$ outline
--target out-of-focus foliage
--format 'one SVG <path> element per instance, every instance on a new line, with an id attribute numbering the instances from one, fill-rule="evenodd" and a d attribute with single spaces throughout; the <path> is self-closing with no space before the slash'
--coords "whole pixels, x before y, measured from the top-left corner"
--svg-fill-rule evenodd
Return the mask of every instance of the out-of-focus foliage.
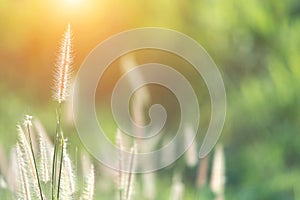
<path id="1" fill-rule="evenodd" d="M 192 0 L 128 1 L 106 0 L 96 1 L 88 0 L 77 1 L 81 4 L 71 6 L 60 1 L 0 0 L 0 112 L 0 132 L 2 144 L 13 143 L 14 137 L 10 136 L 14 133 L 15 124 L 25 112 L 34 110 L 49 128 L 55 119 L 55 112 L 48 111 L 51 94 L 51 84 L 53 67 L 59 39 L 67 22 L 70 21 L 73 27 L 76 59 L 75 71 L 92 48 L 111 35 L 134 27 L 156 26 L 174 29 L 185 33 L 203 45 L 215 61 L 223 75 L 227 91 L 228 105 L 227 121 L 220 140 L 224 143 L 226 160 L 226 199 L 293 199 L 300 198 L 300 95 L 300 3 L 296 0 L 268 0 L 264 1 L 256 0 Z M 192 187 L 194 181 L 192 177 L 185 179 L 186 183 Z"/>

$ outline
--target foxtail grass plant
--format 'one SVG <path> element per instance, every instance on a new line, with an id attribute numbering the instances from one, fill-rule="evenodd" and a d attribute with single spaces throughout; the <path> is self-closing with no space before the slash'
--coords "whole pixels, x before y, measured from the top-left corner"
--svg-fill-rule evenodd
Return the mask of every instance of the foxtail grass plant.
<path id="1" fill-rule="evenodd" d="M 82 195 L 80 199 L 83 200 L 90 200 L 94 198 L 95 176 L 94 166 L 92 165 L 91 165 L 89 173 L 85 181 L 85 187 Z"/>
<path id="2" fill-rule="evenodd" d="M 67 151 L 67 141 L 64 137 L 61 124 L 62 124 L 61 115 L 62 117 L 62 105 L 67 99 L 69 95 L 72 66 L 72 34 L 70 25 L 68 25 L 67 29 L 64 33 L 56 66 L 54 79 L 53 97 L 58 103 L 56 112 L 57 116 L 56 130 L 55 134 L 54 145 L 52 144 L 39 121 L 35 121 L 34 125 L 39 135 L 39 141 L 38 150 L 40 159 L 38 163 L 36 153 L 34 150 L 32 132 L 32 116 L 26 115 L 23 126 L 19 125 L 17 127 L 19 138 L 16 148 L 19 175 L 18 177 L 20 188 L 17 195 L 18 199 L 30 200 L 35 199 L 45 200 L 50 199 L 55 200 L 64 199 L 62 200 L 76 199 L 76 183 L 72 161 Z M 85 188 L 80 199 L 85 200 L 92 200 L 94 196 L 94 191 L 95 177 L 93 164 L 91 165 L 91 169 L 86 181 Z M 52 157 L 52 163 L 50 159 L 48 159 Z"/>
<path id="3" fill-rule="evenodd" d="M 183 200 L 184 198 L 184 192 L 185 186 L 182 182 L 181 180 L 181 176 L 179 174 L 175 174 L 173 177 L 173 181 L 171 190 L 170 199 L 171 200 Z"/>
<path id="4" fill-rule="evenodd" d="M 133 175 L 134 167 L 134 161 L 137 149 L 136 146 L 136 144 L 134 144 L 134 145 L 131 149 L 130 166 L 128 174 L 127 187 L 126 185 L 125 196 L 125 200 L 131 200 L 131 198 L 133 190 L 133 185 L 134 173 Z"/>
<path id="5" fill-rule="evenodd" d="M 17 125 L 17 129 L 19 134 L 19 140 L 16 147 L 19 170 L 20 180 L 22 191 L 22 195 L 24 199 L 31 199 L 32 193 L 31 195 L 30 187 L 33 187 L 36 198 L 43 200 L 43 195 L 39 176 L 36 159 L 33 149 L 30 128 L 30 126 L 32 126 L 31 120 L 31 116 L 27 115 L 24 121 L 24 127 L 27 128 L 28 136 L 29 139 L 27 139 L 22 126 L 21 125 Z M 29 184 L 32 183 L 32 185 Z"/>
<path id="6" fill-rule="evenodd" d="M 86 200 L 90 200 L 94 199 L 95 193 L 95 168 L 92 162 L 87 162 L 87 167 L 84 167 L 87 173 L 84 180 L 84 188 L 81 194 L 78 192 L 76 184 L 77 162 L 75 168 L 68 152 L 68 140 L 64 137 L 62 125 L 62 108 L 70 93 L 72 66 L 73 59 L 72 54 L 72 33 L 70 24 L 69 23 L 63 37 L 55 69 L 53 93 L 53 99 L 57 102 L 56 117 L 56 126 L 54 140 L 54 144 L 47 136 L 47 134 L 42 125 L 37 119 L 32 120 L 32 116 L 26 115 L 23 123 L 17 125 L 18 139 L 15 149 L 16 170 L 17 169 L 19 188 L 16 195 L 17 199 L 30 200 L 36 199 L 43 200 L 70 200 L 75 199 Z M 119 200 L 132 200 L 135 178 L 135 161 L 137 153 L 145 152 L 151 150 L 159 142 L 160 138 L 151 145 L 147 145 L 141 140 L 133 141 L 133 145 L 130 150 L 129 156 L 125 158 L 123 154 L 129 143 L 123 141 L 121 130 L 117 130 L 116 143 L 119 150 L 118 155 L 118 170 L 117 191 Z M 210 190 L 215 194 L 216 200 L 224 200 L 225 180 L 225 159 L 222 145 L 216 147 L 211 173 Z M 190 169 L 198 165 L 197 189 L 207 185 L 207 177 L 209 162 L 208 157 L 201 161 L 199 166 L 196 150 L 197 148 L 195 141 L 186 154 L 186 166 Z M 132 106 L 134 121 L 145 123 L 144 108 L 150 100 L 150 91 L 144 90 L 141 95 L 137 96 Z M 182 174 L 174 174 L 170 197 L 171 200 L 180 200 L 184 199 L 185 189 L 185 185 L 182 178 Z M 143 197 L 149 199 L 156 199 L 156 188 L 155 173 L 152 174 L 142 175 L 144 190 Z M 185 143 L 193 139 L 193 130 L 187 125 L 185 132 Z M 135 63 L 134 57 L 128 57 L 122 60 L 123 64 L 123 68 L 127 68 L 131 63 Z M 174 157 L 175 149 L 168 151 L 166 155 L 162 155 L 162 158 L 169 157 Z M 0 188 L 5 187 L 6 183 L 0 178 Z M 13 182 L 7 178 L 8 187 L 12 187 Z M 143 133 L 137 133 L 137 135 L 143 135 Z M 142 163 L 149 165 L 152 161 L 148 163 Z M 36 137 L 38 142 L 34 142 Z M 137 143 L 139 147 L 137 151 Z"/>
<path id="7" fill-rule="evenodd" d="M 54 150 L 52 165 L 52 200 L 56 199 L 58 200 L 60 196 L 60 188 L 62 172 L 64 154 L 65 146 L 65 141 L 63 133 L 61 126 L 61 117 L 62 103 L 66 100 L 70 93 L 70 87 L 71 83 L 70 83 L 72 68 L 72 60 L 73 62 L 72 53 L 72 34 L 70 25 L 69 23 L 67 29 L 65 32 L 61 43 L 60 51 L 57 62 L 55 71 L 54 80 L 53 98 L 58 102 L 57 113 L 57 124 L 55 137 Z M 59 141 L 60 143 L 60 160 L 58 160 L 59 152 Z M 54 197 L 56 192 L 56 198 Z M 58 173 L 58 178 L 56 177 Z"/>
<path id="8" fill-rule="evenodd" d="M 20 199 L 26 200 L 39 199 L 47 200 L 48 199 L 56 199 L 56 194 L 52 195 L 51 189 L 52 185 L 52 181 L 50 178 L 51 160 L 49 158 L 53 154 L 54 147 L 50 140 L 46 138 L 46 135 L 41 131 L 40 126 L 42 125 L 33 123 L 34 128 L 37 130 L 39 141 L 38 150 L 34 151 L 31 144 L 33 143 L 32 138 L 29 134 L 26 134 L 24 130 L 26 126 L 17 125 L 19 135 L 16 147 L 16 151 L 18 167 L 18 176 L 19 188 L 17 196 Z M 61 190 L 59 198 L 65 200 L 77 199 L 75 198 L 76 191 L 76 183 L 73 164 L 71 159 L 67 151 L 67 141 L 65 138 L 63 149 L 64 154 L 60 164 L 61 168 L 61 173 L 58 177 L 60 182 L 60 190 Z M 86 184 L 80 199 L 85 200 L 92 200 L 94 197 L 94 188 L 95 180 L 94 167 L 92 164 L 90 171 L 86 179 Z M 37 151 L 39 153 L 39 157 L 35 156 Z M 32 122 L 25 122 L 32 126 Z M 26 116 L 26 120 L 28 120 L 29 116 Z M 30 135 L 32 132 L 30 128 Z"/>
<path id="9" fill-rule="evenodd" d="M 224 195 L 225 185 L 225 160 L 223 147 L 222 145 L 218 145 L 216 148 L 214 157 L 213 162 L 212 169 L 211 180 L 210 184 L 211 190 L 215 195 L 215 200 L 223 200 L 225 199 Z"/>
<path id="10" fill-rule="evenodd" d="M 119 150 L 118 151 L 118 165 L 119 169 L 118 170 L 118 177 L 117 182 L 118 196 L 119 200 L 131 200 L 132 198 L 134 179 L 135 159 L 135 157 L 137 153 L 137 146 L 134 141 L 134 143 L 130 150 L 129 167 L 129 171 L 127 172 L 124 171 L 124 166 L 123 153 L 124 149 L 123 142 L 121 134 L 122 134 L 120 130 L 118 128 L 116 138 L 116 143 Z"/>

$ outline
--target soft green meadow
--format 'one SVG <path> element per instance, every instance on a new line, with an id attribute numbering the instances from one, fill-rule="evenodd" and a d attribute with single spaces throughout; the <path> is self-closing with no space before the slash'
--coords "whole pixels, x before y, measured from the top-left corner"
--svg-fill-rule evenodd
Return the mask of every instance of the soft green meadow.
<path id="1" fill-rule="evenodd" d="M 125 199 L 167 200 L 222 199 L 238 200 L 267 199 L 275 200 L 300 198 L 300 108 L 299 104 L 300 78 L 300 4 L 297 0 L 238 1 L 234 0 L 150 1 L 94 1 L 90 0 L 50 1 L 16 1 L 0 0 L 0 193 L 1 199 L 110 199 L 120 199 L 120 190 Z M 188 162 L 187 153 L 171 165 L 148 176 L 137 174 L 129 182 L 128 174 L 124 174 L 124 182 L 120 185 L 118 172 L 106 167 L 91 156 L 80 141 L 72 119 L 71 107 L 63 96 L 63 92 L 53 98 L 53 92 L 58 90 L 62 85 L 53 76 L 60 54 L 63 36 L 69 22 L 71 26 L 73 50 L 71 54 L 73 73 L 69 75 L 74 78 L 84 59 L 95 46 L 112 35 L 128 29 L 143 27 L 161 27 L 177 30 L 191 37 L 204 47 L 216 63 L 224 79 L 227 97 L 227 115 L 224 128 L 216 146 L 205 160 L 196 160 L 193 166 Z M 149 50 L 135 51 L 137 64 L 152 62 L 164 63 L 178 69 L 189 78 L 198 94 L 201 117 L 200 126 L 196 142 L 198 151 L 210 118 L 211 105 L 205 82 L 201 79 L 195 80 L 189 64 L 174 55 Z M 114 83 L 122 73 L 117 59 L 107 71 L 103 80 L 105 84 L 98 87 L 96 98 L 97 115 L 104 127 L 110 140 L 116 144 L 117 127 L 112 118 L 110 107 L 110 98 Z M 165 134 L 171 137 L 178 126 L 179 110 L 178 103 L 168 90 L 155 86 L 149 88 L 151 98 L 148 104 L 157 103 L 165 104 L 170 118 L 166 125 Z M 60 123 L 58 121 L 59 105 L 62 104 Z M 37 130 L 37 121 L 46 131 Z M 26 115 L 33 116 L 25 124 Z M 129 185 L 131 195 L 126 196 Z M 221 170 L 213 170 L 217 164 Z M 130 151 L 131 145 L 125 147 Z"/>

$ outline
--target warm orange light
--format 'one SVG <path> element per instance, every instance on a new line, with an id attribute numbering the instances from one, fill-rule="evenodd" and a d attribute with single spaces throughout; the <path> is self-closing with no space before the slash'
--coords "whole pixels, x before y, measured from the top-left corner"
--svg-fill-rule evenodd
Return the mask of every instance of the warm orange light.
<path id="1" fill-rule="evenodd" d="M 66 1 L 66 4 L 69 4 L 67 5 L 73 7 L 78 6 L 83 3 L 83 0 L 64 0 Z"/>

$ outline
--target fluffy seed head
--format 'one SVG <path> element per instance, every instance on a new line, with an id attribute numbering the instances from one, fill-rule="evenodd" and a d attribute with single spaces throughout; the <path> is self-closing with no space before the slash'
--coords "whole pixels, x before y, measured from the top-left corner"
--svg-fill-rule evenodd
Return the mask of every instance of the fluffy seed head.
<path id="1" fill-rule="evenodd" d="M 40 138 L 39 144 L 40 150 L 41 164 L 40 162 L 41 166 L 41 180 L 46 183 L 50 181 L 50 175 L 49 164 L 47 152 L 45 140 L 44 142 L 43 138 Z"/>
<path id="2" fill-rule="evenodd" d="M 73 194 L 74 194 L 76 189 L 75 182 L 75 177 L 72 162 L 70 157 L 67 151 L 67 140 L 65 140 L 63 148 L 63 153 L 62 178 L 61 191 L 62 199 L 68 200 L 66 199 L 72 199 Z"/>
<path id="3" fill-rule="evenodd" d="M 60 51 L 56 65 L 56 69 L 54 79 L 54 91 L 53 98 L 60 103 L 64 102 L 67 98 L 69 94 L 70 84 L 70 78 L 72 70 L 71 66 L 72 64 L 72 34 L 70 26 L 70 24 L 69 23 L 67 29 L 65 32 L 62 41 L 60 49 Z"/>
<path id="4" fill-rule="evenodd" d="M 95 181 L 95 175 L 94 166 L 92 165 L 91 164 L 90 171 L 87 177 L 86 176 L 85 186 L 82 196 L 80 200 L 90 200 L 94 199 L 94 195 Z"/>
<path id="5" fill-rule="evenodd" d="M 25 115 L 25 117 L 24 122 L 23 122 L 25 127 L 29 126 L 30 128 L 32 125 L 32 116 L 28 115 Z"/>
<path id="6" fill-rule="evenodd" d="M 28 181 L 30 182 L 33 189 L 34 193 L 38 199 L 41 199 L 39 195 L 38 195 L 40 192 L 38 184 L 38 177 L 36 173 L 36 167 L 34 161 L 34 157 L 30 148 L 30 145 L 21 126 L 19 125 L 17 125 L 17 129 L 19 134 L 19 141 L 17 146 L 19 146 L 20 153 L 17 155 L 17 159 L 19 160 L 21 159 L 22 161 L 23 162 L 19 161 L 19 163 L 24 163 L 24 169 L 23 169 L 26 173 Z"/>
<path id="7" fill-rule="evenodd" d="M 185 186 L 183 182 L 182 183 L 181 178 L 179 174 L 175 174 L 173 178 L 173 182 L 171 190 L 171 194 L 170 199 L 173 200 L 183 200 L 184 198 L 184 194 Z"/>
<path id="8" fill-rule="evenodd" d="M 224 199 L 225 180 L 225 159 L 224 154 L 223 147 L 224 146 L 220 145 L 216 147 L 215 153 L 213 161 L 212 171 L 211 180 L 210 186 L 212 191 L 217 195 L 217 199 Z"/>
<path id="9" fill-rule="evenodd" d="M 20 185 L 19 198 L 22 199 L 27 200 L 31 200 L 31 191 L 30 186 L 26 169 L 25 162 L 23 158 L 23 156 L 21 150 L 20 144 L 17 144 L 16 149 L 17 156 L 18 162 L 18 168 L 19 172 L 18 181 Z"/>
<path id="10" fill-rule="evenodd" d="M 193 142 L 190 146 L 186 152 L 185 156 L 186 162 L 186 164 L 190 167 L 195 167 L 198 161 L 197 152 L 197 142 L 192 140 L 196 139 L 194 137 L 194 131 L 192 127 L 190 126 L 186 126 L 185 129 L 184 137 L 186 145 L 189 145 L 191 141 L 194 141 Z"/>

